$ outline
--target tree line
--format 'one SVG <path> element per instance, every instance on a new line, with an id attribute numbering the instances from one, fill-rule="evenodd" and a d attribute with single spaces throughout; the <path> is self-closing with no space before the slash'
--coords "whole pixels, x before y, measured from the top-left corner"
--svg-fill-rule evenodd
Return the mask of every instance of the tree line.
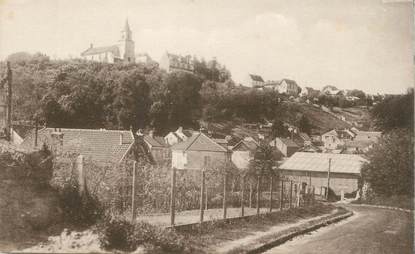
<path id="1" fill-rule="evenodd" d="M 199 120 L 211 121 L 237 119 L 248 122 L 258 122 L 264 119 L 274 119 L 279 104 L 277 92 L 260 91 L 236 85 L 232 80 L 228 71 L 217 62 L 207 64 L 203 61 L 198 61 L 195 73 L 176 72 L 167 73 L 159 68 L 157 64 L 110 64 L 91 62 L 80 60 L 50 60 L 47 56 L 40 54 L 30 55 L 20 54 L 10 57 L 13 73 L 13 120 L 36 120 L 50 127 L 123 129 L 154 128 L 158 133 L 163 134 L 179 126 L 199 128 Z M 0 75 L 6 69 L 3 61 L 0 65 Z"/>

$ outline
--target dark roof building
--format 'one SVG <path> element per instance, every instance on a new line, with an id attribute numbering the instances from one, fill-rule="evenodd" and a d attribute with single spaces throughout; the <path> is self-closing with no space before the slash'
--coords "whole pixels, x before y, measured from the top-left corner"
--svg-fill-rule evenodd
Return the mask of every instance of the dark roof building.
<path id="1" fill-rule="evenodd" d="M 125 157 L 134 143 L 134 138 L 131 131 L 117 130 L 93 129 L 78 129 L 56 128 L 44 128 L 38 131 L 38 148 L 45 144 L 53 151 L 57 152 L 60 154 L 81 154 L 86 158 L 99 162 L 121 162 Z M 35 142 L 35 134 L 33 130 L 24 140 L 20 146 L 27 149 L 33 149 Z"/>

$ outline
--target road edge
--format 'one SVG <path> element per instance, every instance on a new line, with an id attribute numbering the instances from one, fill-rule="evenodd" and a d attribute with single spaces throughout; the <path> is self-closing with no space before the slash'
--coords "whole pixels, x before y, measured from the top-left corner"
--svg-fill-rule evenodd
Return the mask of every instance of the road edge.
<path id="1" fill-rule="evenodd" d="M 387 206 L 378 205 L 364 204 L 358 204 L 350 203 L 346 205 L 350 206 L 365 207 L 379 208 L 382 209 L 394 210 L 401 211 L 405 212 L 410 213 L 414 212 L 414 210 L 406 209 L 397 207 Z"/>
<path id="2" fill-rule="evenodd" d="M 337 222 L 347 218 L 353 215 L 354 214 L 352 211 L 348 211 L 347 213 L 336 216 L 331 218 L 325 219 L 324 220 L 317 223 L 309 226 L 300 230 L 294 231 L 280 236 L 275 239 L 274 239 L 259 246 L 257 246 L 249 250 L 244 251 L 244 253 L 252 254 L 261 253 L 272 248 L 282 244 L 293 238 L 316 230 L 320 228 Z"/>

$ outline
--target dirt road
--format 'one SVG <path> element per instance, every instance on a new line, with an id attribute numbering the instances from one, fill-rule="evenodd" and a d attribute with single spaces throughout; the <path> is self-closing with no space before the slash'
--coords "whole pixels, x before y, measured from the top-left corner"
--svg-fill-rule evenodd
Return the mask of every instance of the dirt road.
<path id="1" fill-rule="evenodd" d="M 348 206 L 347 209 L 354 211 L 355 215 L 343 221 L 318 230 L 308 235 L 298 237 L 282 245 L 276 247 L 266 252 L 268 254 L 292 254 L 296 253 L 307 254 L 330 254 L 334 253 L 341 254 L 351 253 L 356 254 L 379 254 L 383 253 L 388 254 L 398 254 L 413 253 L 413 218 L 411 219 L 412 214 L 399 211 L 375 208 Z"/>

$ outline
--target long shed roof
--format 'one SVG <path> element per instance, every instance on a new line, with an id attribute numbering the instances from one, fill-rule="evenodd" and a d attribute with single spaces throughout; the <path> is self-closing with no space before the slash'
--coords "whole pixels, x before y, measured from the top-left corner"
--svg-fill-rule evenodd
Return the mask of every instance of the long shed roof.
<path id="1" fill-rule="evenodd" d="M 331 161 L 330 172 L 337 173 L 341 173 L 360 174 L 363 163 L 367 162 L 367 160 L 358 155 L 352 154 L 341 154 L 321 153 L 317 153 L 297 152 L 284 162 L 279 168 L 284 170 L 299 171 L 326 172 L 327 172 L 329 167 L 329 158 Z"/>

